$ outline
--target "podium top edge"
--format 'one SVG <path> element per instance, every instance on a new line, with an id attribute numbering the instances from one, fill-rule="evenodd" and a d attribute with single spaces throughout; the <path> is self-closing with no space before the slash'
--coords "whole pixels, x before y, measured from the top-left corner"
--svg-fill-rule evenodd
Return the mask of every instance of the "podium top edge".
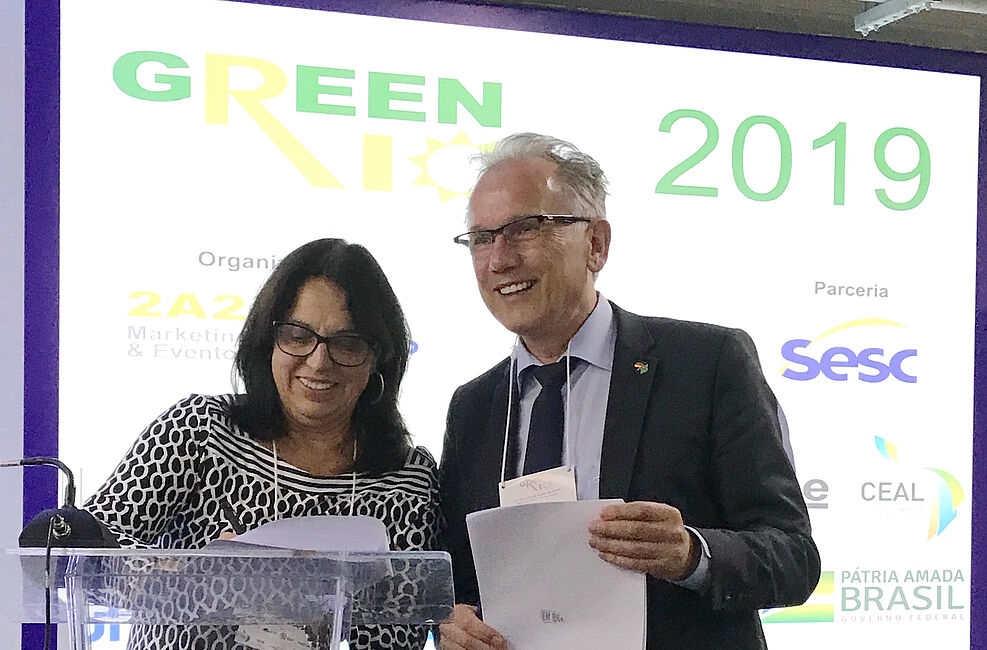
<path id="1" fill-rule="evenodd" d="M 450 555 L 444 551 L 418 551 L 364 552 L 342 551 L 334 552 L 297 550 L 256 546 L 252 548 L 228 549 L 138 549 L 134 548 L 116 549 L 94 548 L 51 548 L 52 557 L 86 558 L 93 557 L 164 558 L 224 557 L 233 558 L 280 558 L 325 559 L 347 562 L 373 561 L 382 559 L 393 560 L 441 560 L 450 561 Z M 45 557 L 46 548 L 6 548 L 1 551 L 3 555 L 23 557 Z"/>

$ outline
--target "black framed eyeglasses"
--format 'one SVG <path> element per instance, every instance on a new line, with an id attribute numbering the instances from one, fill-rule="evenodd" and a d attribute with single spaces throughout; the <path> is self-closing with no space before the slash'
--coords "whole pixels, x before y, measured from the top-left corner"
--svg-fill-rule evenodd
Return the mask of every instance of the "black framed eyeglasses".
<path id="1" fill-rule="evenodd" d="M 346 367 L 356 367 L 366 362 L 376 347 L 369 341 L 357 333 L 340 333 L 327 336 L 322 336 L 308 327 L 293 322 L 274 321 L 276 346 L 284 353 L 294 357 L 306 357 L 313 353 L 319 344 L 325 343 L 330 358 L 336 364 Z"/>
<path id="2" fill-rule="evenodd" d="M 480 251 L 492 245 L 497 235 L 501 234 L 506 242 L 514 244 L 535 239 L 540 235 L 544 224 L 552 224 L 569 225 L 575 223 L 593 221 L 589 218 L 558 214 L 544 214 L 540 215 L 527 215 L 519 217 L 495 229 L 476 230 L 456 236 L 453 241 L 466 247 L 472 252 Z"/>

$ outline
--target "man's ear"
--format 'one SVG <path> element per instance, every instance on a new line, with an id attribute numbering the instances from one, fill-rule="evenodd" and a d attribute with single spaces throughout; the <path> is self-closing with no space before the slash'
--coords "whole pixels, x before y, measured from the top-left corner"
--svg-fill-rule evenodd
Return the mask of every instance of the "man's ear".
<path id="1" fill-rule="evenodd" d="M 591 232 L 591 245 L 590 254 L 587 263 L 587 268 L 593 273 L 598 273 L 603 267 L 607 261 L 611 235 L 611 231 L 609 223 L 606 219 L 601 219 L 587 224 Z"/>

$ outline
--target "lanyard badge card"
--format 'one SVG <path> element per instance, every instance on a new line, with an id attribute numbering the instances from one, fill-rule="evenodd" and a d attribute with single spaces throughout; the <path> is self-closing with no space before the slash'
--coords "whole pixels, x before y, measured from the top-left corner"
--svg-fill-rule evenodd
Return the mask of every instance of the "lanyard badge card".
<path id="1" fill-rule="evenodd" d="M 574 467 L 563 466 L 523 476 L 507 481 L 502 481 L 499 485 L 500 504 L 502 507 L 538 503 L 576 501 L 577 497 Z"/>

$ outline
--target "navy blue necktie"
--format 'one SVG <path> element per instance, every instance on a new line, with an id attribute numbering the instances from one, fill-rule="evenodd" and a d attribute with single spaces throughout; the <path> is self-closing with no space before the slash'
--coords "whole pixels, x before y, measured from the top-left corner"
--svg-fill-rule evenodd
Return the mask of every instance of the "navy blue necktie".
<path id="1" fill-rule="evenodd" d="M 564 435 L 564 413 L 561 389 L 566 379 L 566 360 L 562 359 L 556 363 L 540 366 L 532 366 L 524 371 L 533 376 L 541 386 L 541 390 L 533 404 L 528 431 L 527 442 L 522 474 L 528 474 L 561 466 Z"/>

